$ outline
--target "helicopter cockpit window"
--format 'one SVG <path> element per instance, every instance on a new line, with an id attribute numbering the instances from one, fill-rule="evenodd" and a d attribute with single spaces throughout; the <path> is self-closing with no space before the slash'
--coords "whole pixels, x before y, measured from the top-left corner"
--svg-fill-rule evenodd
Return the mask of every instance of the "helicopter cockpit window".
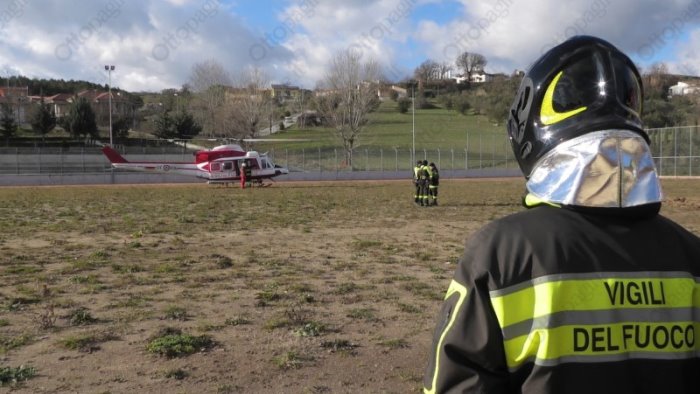
<path id="1" fill-rule="evenodd" d="M 221 169 L 221 164 L 216 162 L 215 163 L 211 163 L 211 171 L 220 171 Z"/>
<path id="2" fill-rule="evenodd" d="M 265 158 L 262 158 L 261 160 L 263 169 L 267 169 L 272 168 L 272 166 L 269 161 Z"/>
<path id="3" fill-rule="evenodd" d="M 223 170 L 228 171 L 232 170 L 233 168 L 233 162 L 224 162 L 223 165 Z"/>

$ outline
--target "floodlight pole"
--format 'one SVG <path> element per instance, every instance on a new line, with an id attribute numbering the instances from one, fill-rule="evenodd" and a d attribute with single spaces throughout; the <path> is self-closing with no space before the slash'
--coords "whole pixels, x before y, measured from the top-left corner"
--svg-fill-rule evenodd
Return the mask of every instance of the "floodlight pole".
<path id="1" fill-rule="evenodd" d="M 412 84 L 412 157 L 411 164 L 415 163 L 416 162 L 415 151 L 415 88 Z"/>
<path id="2" fill-rule="evenodd" d="M 115 69 L 115 65 L 105 65 L 104 67 L 107 72 L 108 70 L 108 76 L 109 80 L 108 84 L 108 88 L 109 112 L 109 131 L 110 143 L 110 147 L 113 147 L 113 143 L 112 122 L 112 106 L 111 83 L 111 72 Z"/>

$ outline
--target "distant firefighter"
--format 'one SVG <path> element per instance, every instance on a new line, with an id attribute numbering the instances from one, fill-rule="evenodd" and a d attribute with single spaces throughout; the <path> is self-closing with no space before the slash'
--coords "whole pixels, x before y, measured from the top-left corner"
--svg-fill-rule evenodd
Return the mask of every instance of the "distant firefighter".
<path id="1" fill-rule="evenodd" d="M 422 165 L 422 161 L 418 160 L 415 165 L 413 171 L 413 183 L 415 191 L 414 192 L 414 201 L 416 204 L 420 204 L 422 200 L 421 191 L 421 185 L 419 181 L 420 179 L 420 173 Z"/>
<path id="2" fill-rule="evenodd" d="M 438 195 L 439 181 L 440 177 L 438 169 L 432 161 L 429 165 L 430 169 L 429 190 L 430 205 L 437 206 L 438 204 Z"/>
<path id="3" fill-rule="evenodd" d="M 420 206 L 429 206 L 429 189 L 430 169 L 427 160 L 422 160 L 419 172 L 420 194 Z"/>

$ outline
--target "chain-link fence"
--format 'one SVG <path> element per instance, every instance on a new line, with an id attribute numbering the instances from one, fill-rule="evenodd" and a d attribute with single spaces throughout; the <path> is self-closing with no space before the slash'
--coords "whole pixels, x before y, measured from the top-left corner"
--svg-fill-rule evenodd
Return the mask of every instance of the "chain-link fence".
<path id="1" fill-rule="evenodd" d="M 661 175 L 670 176 L 700 176 L 700 126 L 691 126 L 666 128 L 648 129 L 647 131 L 650 137 L 652 154 L 655 160 L 657 170 Z"/>
<path id="2" fill-rule="evenodd" d="M 412 170 L 415 159 L 425 159 L 436 164 L 442 171 L 501 170 L 517 169 L 517 165 L 513 157 L 509 142 L 502 134 L 478 134 L 462 146 L 450 146 L 428 149 L 416 147 L 414 160 L 411 148 L 379 148 L 366 146 L 354 149 L 351 156 L 341 148 L 286 149 L 282 148 L 270 149 L 267 154 L 275 163 L 286 167 L 292 172 L 317 173 L 340 172 L 381 172 L 400 173 Z M 16 175 L 98 173 L 110 171 L 110 165 L 98 147 L 72 148 L 0 148 L 0 174 Z M 649 129 L 652 151 L 659 174 L 666 176 L 700 176 L 700 126 L 695 126 Z M 168 147 L 131 147 L 119 149 L 129 161 L 156 161 L 193 162 L 192 150 L 182 147 L 172 146 Z"/>

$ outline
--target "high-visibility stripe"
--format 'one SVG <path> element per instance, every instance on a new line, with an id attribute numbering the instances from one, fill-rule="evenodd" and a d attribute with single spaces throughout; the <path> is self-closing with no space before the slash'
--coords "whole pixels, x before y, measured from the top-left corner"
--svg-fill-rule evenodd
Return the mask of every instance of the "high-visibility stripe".
<path id="1" fill-rule="evenodd" d="M 653 273 L 657 276 L 630 276 L 619 273 L 609 273 L 610 277 L 601 272 L 596 279 L 579 279 L 577 275 L 561 275 L 549 278 L 545 277 L 535 281 L 509 288 L 490 292 L 492 305 L 502 328 L 524 321 L 560 312 L 573 311 L 638 308 L 675 308 L 700 307 L 700 283 L 688 273 L 674 273 L 677 277 L 669 277 L 667 273 Z"/>
<path id="2" fill-rule="evenodd" d="M 526 195 L 524 199 L 524 203 L 526 207 L 534 207 L 538 205 L 542 205 L 543 204 L 559 208 L 562 206 L 560 204 L 552 203 L 544 200 L 536 196 L 531 193 L 526 194 Z"/>
<path id="3" fill-rule="evenodd" d="M 687 321 L 661 323 L 629 322 L 601 325 L 572 325 L 546 329 L 537 329 L 525 335 L 505 341 L 504 345 L 508 367 L 512 370 L 526 362 L 534 360 L 535 364 L 551 366 L 566 362 L 599 362 L 614 359 L 652 358 L 657 359 L 679 359 L 700 357 L 700 345 L 695 335 L 700 331 L 700 323 Z"/>
<path id="4" fill-rule="evenodd" d="M 631 358 L 677 359 L 700 356 L 700 342 L 695 340 L 700 328 L 700 279 L 685 272 L 601 272 L 597 273 L 555 275 L 543 277 L 503 289 L 490 292 L 491 302 L 502 330 L 508 366 L 513 369 L 525 362 L 532 361 L 541 365 L 554 365 L 564 362 L 595 362 Z"/>
<path id="5" fill-rule="evenodd" d="M 434 394 L 436 386 L 438 374 L 439 374 L 440 354 L 445 337 L 450 330 L 456 320 L 457 316 L 462 309 L 462 305 L 466 298 L 468 293 L 467 288 L 453 279 L 449 286 L 444 299 L 446 300 L 455 294 L 458 294 L 458 299 L 452 312 L 448 323 L 444 328 L 441 334 L 436 347 L 434 356 L 435 364 L 433 374 L 431 381 L 431 388 L 424 387 L 423 391 L 426 394 Z"/>

